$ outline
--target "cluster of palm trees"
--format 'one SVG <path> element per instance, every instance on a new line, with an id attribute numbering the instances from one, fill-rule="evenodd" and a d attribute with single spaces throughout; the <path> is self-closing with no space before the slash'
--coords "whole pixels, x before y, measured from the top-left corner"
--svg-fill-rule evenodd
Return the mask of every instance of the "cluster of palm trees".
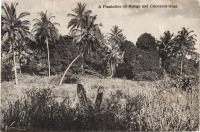
<path id="1" fill-rule="evenodd" d="M 90 54 L 96 51 L 96 48 L 100 46 L 105 50 L 105 58 L 109 66 L 110 70 L 110 78 L 114 75 L 116 68 L 119 63 L 123 63 L 124 53 L 121 49 L 121 45 L 125 40 L 126 38 L 123 34 L 121 29 L 117 26 L 113 26 L 110 33 L 107 35 L 102 34 L 100 29 L 101 23 L 97 24 L 95 22 L 97 18 L 97 15 L 92 15 L 92 11 L 86 9 L 86 3 L 77 3 L 77 7 L 71 11 L 74 12 L 67 15 L 72 18 L 71 19 L 68 24 L 68 28 L 70 28 L 70 33 L 73 38 L 73 43 L 78 44 L 80 50 L 80 54 L 75 58 L 67 68 L 62 77 L 60 84 L 61 84 L 64 77 L 67 72 L 72 64 L 80 57 L 82 58 L 82 63 L 81 68 L 84 73 L 84 54 Z M 9 5 L 5 3 L 2 7 L 4 14 L 1 16 L 2 20 L 2 24 L 1 28 L 2 32 L 1 39 L 2 37 L 2 45 L 6 45 L 11 53 L 13 54 L 13 64 L 15 76 L 15 83 L 18 84 L 17 75 L 16 59 L 20 60 L 21 55 L 23 48 L 25 44 L 24 42 L 26 38 L 30 39 L 37 42 L 38 49 L 42 52 L 44 51 L 47 52 L 48 70 L 49 77 L 51 69 L 50 64 L 49 45 L 54 45 L 59 38 L 58 30 L 56 26 L 59 26 L 59 23 L 52 22 L 52 18 L 56 16 L 48 16 L 47 12 L 39 12 L 38 14 L 40 18 L 38 19 L 33 19 L 34 23 L 33 27 L 32 32 L 29 31 L 30 21 L 21 19 L 31 14 L 27 12 L 21 12 L 18 17 L 16 14 L 17 3 Z M 196 40 L 196 36 L 193 32 L 186 28 L 182 28 L 176 36 L 168 31 L 164 32 L 163 36 L 157 41 L 159 53 L 161 60 L 161 64 L 164 70 L 166 67 L 166 61 L 172 57 L 176 57 L 181 59 L 181 73 L 182 75 L 183 60 L 186 55 L 194 54 L 194 47 Z"/>
<path id="2" fill-rule="evenodd" d="M 74 14 L 69 13 L 68 16 L 72 17 L 68 25 L 68 28 L 71 28 L 70 32 L 74 35 L 73 38 L 74 42 L 79 45 L 80 51 L 81 51 L 82 63 L 82 71 L 84 68 L 84 53 L 86 52 L 90 53 L 90 52 L 95 50 L 95 45 L 98 41 L 95 33 L 98 31 L 99 31 L 99 25 L 101 24 L 95 24 L 95 22 L 97 15 L 92 16 L 92 11 L 90 10 L 86 10 L 86 4 L 78 3 L 77 2 L 77 7 L 73 10 Z"/>
<path id="3" fill-rule="evenodd" d="M 47 51 L 48 70 L 48 74 L 50 77 L 50 71 L 51 67 L 50 66 L 49 45 L 54 44 L 59 38 L 58 30 L 56 26 L 60 25 L 51 21 L 55 16 L 48 16 L 47 11 L 38 13 L 40 17 L 39 19 L 33 19 L 34 23 L 33 27 L 32 32 L 29 32 L 30 21 L 21 19 L 31 14 L 27 12 L 21 13 L 17 18 L 16 13 L 16 8 L 18 4 L 12 3 L 9 7 L 9 5 L 5 3 L 2 7 L 4 13 L 1 18 L 2 18 L 2 41 L 7 43 L 10 50 L 13 54 L 13 65 L 15 73 L 15 83 L 18 84 L 17 76 L 16 59 L 17 56 L 19 60 L 19 54 L 22 52 L 18 50 L 21 47 L 27 37 L 36 42 L 38 47 L 40 51 Z M 73 14 L 71 13 L 67 15 L 72 18 L 71 19 L 67 27 L 70 28 L 70 34 L 72 34 L 74 43 L 79 45 L 80 50 L 80 54 L 74 59 L 65 72 L 60 82 L 61 85 L 63 78 L 72 64 L 81 56 L 82 58 L 82 69 L 84 72 L 84 54 L 90 54 L 96 50 L 96 46 L 99 45 L 106 49 L 107 53 L 106 57 L 109 64 L 111 68 L 111 78 L 113 75 L 117 64 L 123 62 L 123 53 L 119 48 L 121 43 L 125 40 L 125 36 L 122 34 L 122 30 L 115 26 L 114 26 L 109 35 L 109 39 L 105 39 L 106 37 L 101 33 L 100 29 L 101 23 L 96 25 L 95 21 L 98 15 L 92 15 L 92 10 L 86 10 L 86 3 L 77 3 L 77 7 L 73 10 Z"/>
<path id="4" fill-rule="evenodd" d="M 84 54 L 86 53 L 90 54 L 96 50 L 97 45 L 102 47 L 102 48 L 106 49 L 106 54 L 105 58 L 109 65 L 111 73 L 111 77 L 113 76 L 116 68 L 115 68 L 118 64 L 123 62 L 123 53 L 120 49 L 120 45 L 124 42 L 125 38 L 125 37 L 122 32 L 123 31 L 117 27 L 119 26 L 114 26 L 112 30 L 111 28 L 111 33 L 109 33 L 109 38 L 107 38 L 102 34 L 100 30 L 100 26 L 102 26 L 102 24 L 96 24 L 95 21 L 97 17 L 97 15 L 92 15 L 91 16 L 92 12 L 91 10 L 86 10 L 86 4 L 84 3 L 77 3 L 77 7 L 76 8 L 72 10 L 73 14 L 69 13 L 67 16 L 72 17 L 68 25 L 68 28 L 70 28 L 70 34 L 72 34 L 74 42 L 79 45 L 80 51 L 81 52 L 72 62 L 67 68 L 63 75 L 61 80 L 60 83 L 61 84 L 64 77 L 67 72 L 72 64 L 81 56 L 82 58 L 82 70 L 84 73 Z"/>
<path id="5" fill-rule="evenodd" d="M 31 14 L 27 12 L 22 12 L 17 18 L 16 13 L 16 8 L 18 4 L 19 3 L 12 3 L 9 7 L 9 5 L 5 3 L 2 7 L 4 14 L 1 16 L 2 20 L 2 43 L 7 42 L 6 44 L 8 44 L 7 47 L 11 47 L 9 51 L 13 53 L 13 65 L 15 73 L 15 83 L 18 84 L 17 71 L 16 62 L 16 58 L 17 56 L 19 61 L 20 59 L 20 55 L 22 51 L 17 49 L 21 49 L 23 46 L 25 40 L 28 36 L 29 39 L 36 40 L 37 43 L 40 50 L 44 50 L 47 49 L 48 59 L 49 75 L 50 77 L 50 69 L 49 48 L 49 41 L 51 44 L 56 42 L 54 41 L 59 38 L 58 31 L 58 30 L 55 26 L 60 24 L 56 23 L 51 23 L 51 19 L 56 16 L 49 16 L 48 18 L 47 11 L 38 13 L 40 15 L 40 19 L 34 19 L 35 22 L 33 26 L 32 33 L 29 32 L 30 21 L 26 20 L 22 20 L 22 18 L 26 17 L 26 16 Z"/>
<path id="6" fill-rule="evenodd" d="M 181 68 L 180 75 L 182 75 L 183 67 L 183 60 L 186 56 L 187 55 L 191 55 L 195 54 L 194 50 L 195 50 L 196 34 L 191 34 L 195 31 L 189 31 L 189 29 L 184 28 L 183 27 L 181 31 L 178 31 L 178 33 L 176 36 L 168 31 L 164 32 L 163 36 L 160 37 L 160 40 L 158 40 L 158 47 L 161 60 L 161 64 L 164 70 L 166 67 L 166 63 L 171 57 L 175 57 L 181 60 Z"/>

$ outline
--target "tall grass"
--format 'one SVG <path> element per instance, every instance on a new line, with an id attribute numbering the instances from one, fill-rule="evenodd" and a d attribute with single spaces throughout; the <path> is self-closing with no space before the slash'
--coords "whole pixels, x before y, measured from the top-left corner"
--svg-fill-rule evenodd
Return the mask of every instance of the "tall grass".
<path id="1" fill-rule="evenodd" d="M 118 130 L 127 131 L 127 130 L 134 131 L 194 131 L 199 129 L 199 116 L 198 93 L 197 91 L 192 91 L 191 93 L 187 93 L 189 100 L 187 104 L 182 105 L 179 100 L 166 102 L 167 99 L 175 99 L 173 98 L 169 98 L 165 99 L 167 94 L 164 94 L 165 96 L 158 96 L 157 92 L 162 95 L 163 93 L 158 92 L 164 86 L 159 81 L 151 83 L 147 82 L 134 82 L 129 80 L 117 79 L 110 79 L 84 78 L 80 79 L 85 89 L 88 102 L 88 107 L 83 107 L 80 105 L 76 107 L 71 107 L 74 102 L 75 94 L 73 91 L 76 85 L 64 85 L 58 88 L 53 87 L 52 85 L 57 83 L 59 79 L 55 77 L 47 78 L 33 77 L 25 81 L 26 75 L 24 81 L 16 87 L 9 83 L 3 84 L 3 98 L 2 102 L 5 106 L 1 110 L 1 131 L 11 130 L 14 131 L 20 130 L 31 131 L 35 131 L 39 130 L 44 131 L 57 131 L 61 130 L 76 131 L 98 131 L 114 131 Z M 103 98 L 102 102 L 97 108 L 94 100 L 97 95 L 96 91 L 99 86 L 104 87 Z M 155 96 L 159 100 L 155 101 Z M 181 96 L 181 92 L 177 94 Z M 10 100 L 9 96 L 13 96 Z M 62 96 L 60 100 L 57 99 Z M 168 86 L 168 83 L 164 84 Z M 174 95 L 173 93 L 168 95 Z M 19 95 L 15 97 L 14 95 Z"/>
<path id="2" fill-rule="evenodd" d="M 118 91 L 110 96 L 110 98 L 105 99 L 103 104 L 101 105 L 100 109 L 96 109 L 95 105 L 91 103 L 88 108 L 82 107 L 71 108 L 71 103 L 68 98 L 67 98 L 65 103 L 57 103 L 52 97 L 51 90 L 49 89 L 38 90 L 28 92 L 26 96 L 10 104 L 7 110 L 2 111 L 2 126 L 1 130 L 105 130 L 120 130 L 143 131 L 191 131 L 198 130 L 199 122 L 197 108 L 197 104 L 192 104 L 187 108 L 179 107 L 178 105 L 175 107 L 163 106 L 153 102 L 153 97 L 138 93 L 138 95 L 134 97 L 125 94 L 120 91 Z"/>

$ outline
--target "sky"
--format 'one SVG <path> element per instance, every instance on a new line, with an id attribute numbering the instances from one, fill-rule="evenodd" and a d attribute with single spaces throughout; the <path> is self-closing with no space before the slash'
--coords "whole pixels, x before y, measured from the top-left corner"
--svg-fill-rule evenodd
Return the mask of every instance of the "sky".
<path id="1" fill-rule="evenodd" d="M 47 10 L 48 14 L 56 16 L 53 20 L 53 22 L 57 22 L 61 25 L 57 27 L 61 35 L 66 35 L 70 32 L 67 26 L 71 18 L 66 16 L 69 13 L 73 13 L 72 11 L 76 6 L 78 2 L 84 2 L 88 5 L 85 7 L 89 10 L 92 10 L 92 14 L 97 16 L 96 23 L 102 23 L 103 25 L 101 28 L 102 33 L 106 34 L 109 33 L 111 28 L 116 25 L 121 29 L 123 29 L 123 33 L 128 38 L 126 39 L 131 41 L 135 44 L 139 36 L 144 33 L 149 33 L 157 39 L 167 30 L 175 34 L 183 28 L 181 27 L 189 28 L 189 30 L 193 30 L 197 37 L 197 42 L 196 47 L 200 54 L 200 0 L 138 0 L 2 0 L 2 5 L 4 1 L 9 4 L 12 2 L 18 2 L 17 10 L 17 14 L 25 11 L 30 13 L 31 15 L 26 17 L 31 23 L 33 26 L 33 18 L 39 18 L 38 12 Z M 106 5 L 120 5 L 122 6 L 127 4 L 128 5 L 140 5 L 140 6 L 148 4 L 149 5 L 177 5 L 178 7 L 173 9 L 167 8 L 138 8 L 140 9 L 132 8 L 98 8 L 99 6 Z"/>

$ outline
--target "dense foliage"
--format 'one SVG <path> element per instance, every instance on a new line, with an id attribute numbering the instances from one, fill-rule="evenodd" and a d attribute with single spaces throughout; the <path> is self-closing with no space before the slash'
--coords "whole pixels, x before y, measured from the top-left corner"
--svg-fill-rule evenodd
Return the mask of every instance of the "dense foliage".
<path id="1" fill-rule="evenodd" d="M 148 51 L 142 50 L 136 47 L 133 43 L 129 41 L 125 41 L 122 46 L 122 50 L 123 48 L 125 52 L 124 57 L 124 63 L 125 63 L 123 67 L 127 68 L 125 69 L 127 70 L 121 69 L 121 74 L 124 72 L 128 74 L 124 76 L 127 76 L 128 78 L 132 78 L 136 80 L 154 80 L 161 79 L 162 75 L 163 75 L 162 70 L 159 66 L 159 59 L 158 54 L 156 57 L 154 53 Z M 123 71 L 128 71 L 126 72 Z M 119 70 L 118 72 L 120 72 Z"/>
<path id="2" fill-rule="evenodd" d="M 137 40 L 136 45 L 126 39 L 122 29 L 117 26 L 113 26 L 109 33 L 105 36 L 101 31 L 102 24 L 96 24 L 97 15 L 92 15 L 92 11 L 87 9 L 87 5 L 84 3 L 77 3 L 77 7 L 72 10 L 68 15 L 71 19 L 67 26 L 70 28 L 70 35 L 60 36 L 55 25 L 60 25 L 57 23 L 53 23 L 50 21 L 53 16 L 48 17 L 47 12 L 39 12 L 41 19 L 34 19 L 35 23 L 33 28 L 34 36 L 25 36 L 15 41 L 14 39 L 8 39 L 6 22 L 7 18 L 3 14 L 2 29 L 2 53 L 3 57 L 2 66 L 2 81 L 8 81 L 13 79 L 13 68 L 11 67 L 15 66 L 16 72 L 32 74 L 47 75 L 49 70 L 49 74 L 62 74 L 68 66 L 77 56 L 81 54 L 81 57 L 70 67 L 69 72 L 73 74 L 79 74 L 84 68 L 85 74 L 97 74 L 105 76 L 124 77 L 135 80 L 157 80 L 162 78 L 164 74 L 169 74 L 171 77 L 183 75 L 192 75 L 197 76 L 198 70 L 199 54 L 193 51 L 195 50 L 194 46 L 196 41 L 196 35 L 191 31 L 189 29 L 183 28 L 176 35 L 167 30 L 157 41 L 151 34 L 147 33 L 142 34 Z M 13 65 L 12 61 L 14 62 L 12 44 L 14 41 L 16 56 L 15 64 Z M 29 33 L 28 21 L 24 20 L 21 24 L 25 24 L 26 33 Z M 17 19 L 12 23 L 16 23 L 19 19 L 30 14 L 25 12 Z M 2 7 L 5 12 L 10 6 L 6 4 Z M 10 7 L 15 13 L 17 4 Z M 188 59 L 187 55 L 195 56 L 189 59 Z M 17 28 L 21 25 L 15 24 Z M 11 11 L 10 15 L 13 15 Z"/>
<path id="3" fill-rule="evenodd" d="M 23 12 L 18 15 L 17 17 L 16 8 L 18 4 L 18 3 L 11 4 L 10 6 L 6 3 L 4 3 L 4 4 L 2 7 L 3 14 L 1 16 L 2 31 L 1 38 L 3 39 L 2 43 L 5 43 L 3 42 L 7 41 L 6 45 L 9 49 L 13 54 L 13 64 L 15 79 L 15 83 L 18 84 L 17 74 L 16 61 L 20 59 L 21 47 L 23 47 L 23 40 L 25 37 L 30 35 L 29 28 L 30 22 L 27 20 L 23 20 L 22 18 L 31 14 L 27 12 Z"/>
<path id="4" fill-rule="evenodd" d="M 152 35 L 148 33 L 145 33 L 143 34 L 137 39 L 136 46 L 141 49 L 143 50 L 150 51 L 156 50 L 156 40 Z"/>

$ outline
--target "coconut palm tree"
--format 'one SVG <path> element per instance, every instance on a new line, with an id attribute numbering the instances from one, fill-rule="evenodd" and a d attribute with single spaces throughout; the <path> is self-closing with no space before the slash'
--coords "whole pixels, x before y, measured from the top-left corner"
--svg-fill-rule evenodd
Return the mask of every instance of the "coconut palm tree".
<path id="1" fill-rule="evenodd" d="M 16 47 L 21 45 L 16 41 L 21 40 L 31 32 L 29 32 L 29 28 L 30 22 L 27 20 L 20 20 L 23 18 L 28 15 L 31 15 L 27 12 L 21 12 L 17 18 L 16 9 L 18 3 L 11 3 L 10 7 L 8 4 L 4 3 L 3 7 L 2 5 L 3 13 L 4 13 L 1 18 L 2 18 L 3 28 L 4 34 L 2 35 L 6 36 L 9 41 L 8 44 L 11 44 L 11 48 L 13 53 L 13 62 L 15 74 L 15 83 L 18 84 L 17 72 L 16 63 L 16 57 L 15 59 L 16 53 Z"/>
<path id="2" fill-rule="evenodd" d="M 82 73 L 84 70 L 84 66 L 83 68 L 84 60 L 84 55 L 85 53 L 89 53 L 89 55 L 91 51 L 95 51 L 95 45 L 100 43 L 99 42 L 97 38 L 97 35 L 100 30 L 99 27 L 102 24 L 95 24 L 96 16 L 97 15 L 93 16 L 90 14 L 93 13 L 89 10 L 85 10 L 86 4 L 84 4 L 78 3 L 78 6 L 73 10 L 72 11 L 76 14 L 69 14 L 67 15 L 73 17 L 70 21 L 68 25 L 68 27 L 71 27 L 71 33 L 73 36 L 73 42 L 79 45 L 80 51 L 81 52 L 70 64 L 64 73 L 60 81 L 59 85 L 61 85 L 62 81 L 63 80 L 65 75 L 73 63 L 81 56 L 82 58 Z"/>
<path id="3" fill-rule="evenodd" d="M 96 24 L 94 23 L 96 19 L 97 15 L 93 16 L 89 15 L 91 14 L 90 10 L 89 12 L 85 12 L 85 14 L 82 19 L 83 19 L 82 22 L 83 20 L 82 30 L 77 29 L 73 29 L 72 32 L 75 32 L 76 35 L 75 35 L 74 39 L 77 44 L 79 44 L 79 46 L 81 50 L 82 54 L 86 53 L 90 54 L 92 52 L 90 51 L 95 51 L 96 44 L 98 44 L 99 43 L 97 39 L 97 32 L 100 31 L 99 28 L 100 24 Z"/>
<path id="4" fill-rule="evenodd" d="M 102 24 L 96 24 L 94 23 L 96 19 L 97 15 L 91 16 L 92 11 L 90 10 L 86 10 L 86 4 L 84 3 L 77 3 L 77 7 L 73 10 L 74 14 L 68 14 L 68 16 L 72 17 L 67 27 L 72 29 L 70 30 L 74 36 L 74 39 L 73 39 L 75 43 L 79 44 L 79 47 L 82 53 L 81 56 L 82 56 L 82 60 L 84 60 L 84 54 L 87 50 L 88 53 L 95 50 L 95 43 L 93 42 L 97 42 L 95 35 L 96 35 L 97 31 L 101 25 Z M 82 68 L 83 70 L 83 65 L 84 61 L 82 61 Z"/>
<path id="5" fill-rule="evenodd" d="M 72 18 L 68 24 L 68 28 L 71 28 L 71 30 L 75 30 L 80 32 L 79 35 L 75 35 L 78 37 L 80 37 L 81 40 L 82 36 L 82 30 L 84 22 L 83 23 L 83 18 L 85 14 L 86 10 L 86 5 L 85 3 L 81 4 L 83 3 L 77 3 L 77 7 L 71 11 L 75 12 L 74 13 L 74 14 L 69 13 L 68 16 L 71 17 L 72 17 Z M 83 52 L 83 50 L 81 55 L 82 59 L 82 64 L 81 66 L 82 70 L 84 69 L 83 62 L 84 64 L 83 55 L 84 57 Z"/>
<path id="6" fill-rule="evenodd" d="M 194 47 L 196 40 L 196 34 L 190 34 L 194 32 L 195 31 L 188 31 L 190 30 L 183 27 L 181 31 L 178 31 L 178 35 L 175 37 L 175 41 L 174 50 L 178 58 L 179 57 L 181 60 L 181 69 L 180 73 L 182 76 L 183 64 L 183 60 L 186 56 L 187 55 L 192 55 L 194 53 L 195 47 Z"/>
<path id="7" fill-rule="evenodd" d="M 113 29 L 111 29 L 111 33 L 109 33 L 110 37 L 109 40 L 111 40 L 115 42 L 116 43 L 120 44 L 121 46 L 122 41 L 123 43 L 126 38 L 123 34 L 122 31 L 124 30 L 118 28 L 120 27 L 117 26 L 113 26 Z"/>
<path id="8" fill-rule="evenodd" d="M 85 3 L 81 4 L 83 3 L 77 3 L 77 7 L 71 11 L 75 12 L 74 13 L 74 14 L 69 13 L 68 16 L 71 17 L 72 17 L 72 18 L 68 24 L 68 28 L 71 28 L 71 30 L 74 29 L 79 29 L 80 28 L 81 29 L 83 24 L 83 20 L 82 19 L 85 14 L 86 10 L 85 7 L 86 9 L 86 4 Z"/>
<path id="9" fill-rule="evenodd" d="M 48 74 L 50 78 L 50 64 L 49 47 L 49 41 L 51 44 L 55 43 L 55 41 L 59 38 L 58 29 L 57 30 L 56 25 L 60 25 L 59 23 L 55 23 L 51 22 L 51 19 L 55 17 L 56 16 L 49 16 L 48 18 L 47 14 L 47 10 L 46 12 L 40 12 L 38 13 L 40 17 L 40 19 L 34 19 L 35 23 L 33 26 L 32 32 L 34 33 L 37 43 L 38 41 L 39 46 L 41 49 L 42 50 L 46 49 L 47 50 L 48 62 Z"/>
<path id="10" fill-rule="evenodd" d="M 160 40 L 157 41 L 158 45 L 159 55 L 161 59 L 161 67 L 163 67 L 165 73 L 165 71 L 166 61 L 171 57 L 173 56 L 173 48 L 174 40 L 174 36 L 171 32 L 170 34 L 170 31 L 165 31 L 163 35 L 163 36 L 160 37 Z"/>

